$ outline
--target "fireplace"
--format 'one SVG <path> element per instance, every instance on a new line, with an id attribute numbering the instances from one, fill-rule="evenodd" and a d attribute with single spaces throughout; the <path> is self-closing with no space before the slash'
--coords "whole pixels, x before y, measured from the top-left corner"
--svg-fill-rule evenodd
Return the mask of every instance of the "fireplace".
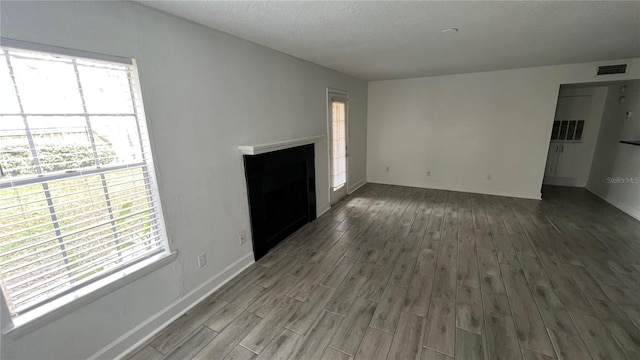
<path id="1" fill-rule="evenodd" d="M 244 160 L 245 172 L 248 195 L 250 216 L 254 255 L 256 260 L 266 255 L 269 250 L 305 224 L 316 218 L 315 176 L 314 159 L 314 144 L 308 144 L 255 155 L 244 154 Z"/>

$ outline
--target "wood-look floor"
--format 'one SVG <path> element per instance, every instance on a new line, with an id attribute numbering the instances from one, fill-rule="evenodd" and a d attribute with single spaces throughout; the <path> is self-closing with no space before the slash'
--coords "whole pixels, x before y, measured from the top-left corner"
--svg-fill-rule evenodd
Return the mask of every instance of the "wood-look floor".
<path id="1" fill-rule="evenodd" d="M 169 326 L 130 358 L 135 359 L 480 359 L 640 359 L 640 223 L 582 189 L 545 187 L 543 201 L 527 200 L 444 191 L 369 184 L 296 233 L 209 298 Z"/>

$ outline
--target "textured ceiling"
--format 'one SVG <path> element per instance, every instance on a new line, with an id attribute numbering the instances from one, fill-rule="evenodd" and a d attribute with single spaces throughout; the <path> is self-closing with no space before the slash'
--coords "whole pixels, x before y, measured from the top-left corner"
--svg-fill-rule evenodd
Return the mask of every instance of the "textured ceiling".
<path id="1" fill-rule="evenodd" d="M 614 59 L 640 56 L 640 2 L 549 2 L 527 1 L 504 2 L 409 2 L 287 1 L 283 2 L 223 1 L 140 1 L 145 5 L 161 10 L 338 71 L 368 80 L 389 79 L 471 72 Z M 458 27 L 458 33 L 441 33 L 441 28 Z"/>

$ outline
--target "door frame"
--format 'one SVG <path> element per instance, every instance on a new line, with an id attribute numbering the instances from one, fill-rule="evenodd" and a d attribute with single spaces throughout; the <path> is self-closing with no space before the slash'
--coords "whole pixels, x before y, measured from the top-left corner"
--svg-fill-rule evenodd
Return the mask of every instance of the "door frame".
<path id="1" fill-rule="evenodd" d="M 349 111 L 350 108 L 349 103 L 349 94 L 347 91 L 334 88 L 326 87 L 326 94 L 327 126 L 327 140 L 328 170 L 328 175 L 329 205 L 331 208 L 331 197 L 333 189 L 332 182 L 332 133 L 331 102 L 332 98 L 340 98 L 345 100 L 345 135 L 346 157 L 346 180 L 345 185 L 346 195 L 349 194 L 349 137 L 349 120 L 350 116 Z"/>

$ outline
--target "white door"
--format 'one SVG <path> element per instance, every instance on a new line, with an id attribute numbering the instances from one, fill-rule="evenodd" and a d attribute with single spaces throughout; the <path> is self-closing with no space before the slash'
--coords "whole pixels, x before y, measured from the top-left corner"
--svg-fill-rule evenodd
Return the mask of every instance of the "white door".
<path id="1" fill-rule="evenodd" d="M 559 148 L 559 144 L 551 142 L 549 148 L 548 155 L 545 170 L 544 177 L 551 177 L 555 176 L 556 169 L 558 157 Z"/>
<path id="2" fill-rule="evenodd" d="M 578 143 L 563 143 L 559 145 L 559 154 L 555 173 L 555 177 L 562 178 L 577 178 L 581 153 L 581 148 L 582 144 Z"/>
<path id="3" fill-rule="evenodd" d="M 330 164 L 330 202 L 332 206 L 346 196 L 347 192 L 347 124 L 348 104 L 347 97 L 342 94 L 329 93 L 328 115 L 329 123 L 329 142 Z"/>

